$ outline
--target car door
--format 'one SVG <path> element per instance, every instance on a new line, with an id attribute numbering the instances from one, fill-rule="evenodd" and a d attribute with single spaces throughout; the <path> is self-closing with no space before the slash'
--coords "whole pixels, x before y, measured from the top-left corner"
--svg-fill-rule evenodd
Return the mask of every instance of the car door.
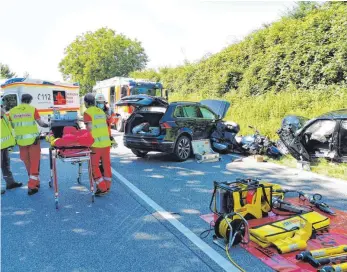
<path id="1" fill-rule="evenodd" d="M 340 156 L 346 159 L 347 159 L 347 120 L 342 120 L 340 124 L 339 135 L 339 152 Z"/>
<path id="2" fill-rule="evenodd" d="M 176 118 L 176 123 L 178 128 L 178 132 L 179 134 L 185 131 L 192 135 L 193 140 L 198 139 L 200 139 L 202 132 L 202 130 L 197 119 L 201 117 L 201 114 L 199 108 L 195 105 L 179 105 L 181 106 L 177 106 L 174 113 L 174 117 Z"/>
<path id="3" fill-rule="evenodd" d="M 201 118 L 201 123 L 203 127 L 202 136 L 205 139 L 210 138 L 211 132 L 215 125 L 215 121 L 217 118 L 217 116 L 211 110 L 206 107 L 202 106 L 200 106 Z"/>
<path id="4" fill-rule="evenodd" d="M 306 149 L 302 143 L 302 137 L 300 133 L 298 134 L 292 131 L 293 130 L 289 127 L 284 128 L 282 127 L 281 131 L 279 134 L 281 140 L 285 145 L 286 146 L 290 153 L 295 159 L 300 160 L 310 161 L 310 156 Z"/>

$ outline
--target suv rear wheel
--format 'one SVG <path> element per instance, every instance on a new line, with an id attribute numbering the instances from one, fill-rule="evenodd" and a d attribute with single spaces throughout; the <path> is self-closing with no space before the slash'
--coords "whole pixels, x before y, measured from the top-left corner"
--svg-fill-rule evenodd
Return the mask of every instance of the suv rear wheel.
<path id="1" fill-rule="evenodd" d="M 149 151 L 144 151 L 136 149 L 131 149 L 131 150 L 133 153 L 134 154 L 138 157 L 141 157 L 142 158 L 146 156 L 148 152 Z"/>
<path id="2" fill-rule="evenodd" d="M 192 151 L 191 141 L 189 137 L 182 135 L 184 136 L 180 136 L 177 141 L 176 144 L 175 148 L 174 153 L 175 156 L 178 161 L 183 161 L 187 160 L 190 156 Z"/>

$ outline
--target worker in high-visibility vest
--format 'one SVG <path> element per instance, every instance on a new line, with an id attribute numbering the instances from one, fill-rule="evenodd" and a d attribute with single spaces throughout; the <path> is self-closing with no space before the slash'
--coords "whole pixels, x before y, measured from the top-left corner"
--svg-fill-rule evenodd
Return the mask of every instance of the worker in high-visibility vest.
<path id="1" fill-rule="evenodd" d="M 17 144 L 16 143 L 13 133 L 13 130 L 9 121 L 6 116 L 6 112 L 3 108 L 2 98 L 0 101 L 1 107 L 1 125 L 0 138 L 1 160 L 1 165 L 2 175 L 6 183 L 6 189 L 13 189 L 22 186 L 22 183 L 14 181 L 13 175 L 10 168 L 10 164 L 9 149 Z M 5 190 L 1 189 L 1 194 L 5 193 Z"/>
<path id="2" fill-rule="evenodd" d="M 106 115 L 103 110 L 95 106 L 95 98 L 93 94 L 87 93 L 84 98 L 85 105 L 87 109 L 84 114 L 84 122 L 87 128 L 91 132 L 94 139 L 94 142 L 92 146 L 92 152 L 91 159 L 93 178 L 97 185 L 97 190 L 95 195 L 100 196 L 106 194 L 110 190 L 112 178 L 111 168 L 110 161 L 110 149 L 111 143 L 109 131 L 107 123 L 107 119 Z M 102 174 L 99 168 L 99 163 L 101 159 L 103 170 L 104 168 L 104 174 Z"/>
<path id="3" fill-rule="evenodd" d="M 103 110 L 106 116 L 108 127 L 111 143 L 111 147 L 117 148 L 117 144 L 113 136 L 112 135 L 111 130 L 112 116 L 112 112 L 108 106 L 106 105 L 107 103 L 105 98 L 104 95 L 99 93 L 95 95 L 95 99 L 96 107 L 97 107 Z M 104 171 L 101 160 L 100 159 L 99 167 L 102 174 L 103 176 L 104 172 Z"/>
<path id="4" fill-rule="evenodd" d="M 41 120 L 40 116 L 36 108 L 30 105 L 33 98 L 30 94 L 23 94 L 21 98 L 21 104 L 11 109 L 9 113 L 10 120 L 15 133 L 15 138 L 20 150 L 20 159 L 24 162 L 29 177 L 28 188 L 28 194 L 31 195 L 37 193 L 40 186 L 39 174 L 41 149 L 40 148 L 39 133 L 37 124 L 42 127 L 48 127 L 50 125 Z"/>

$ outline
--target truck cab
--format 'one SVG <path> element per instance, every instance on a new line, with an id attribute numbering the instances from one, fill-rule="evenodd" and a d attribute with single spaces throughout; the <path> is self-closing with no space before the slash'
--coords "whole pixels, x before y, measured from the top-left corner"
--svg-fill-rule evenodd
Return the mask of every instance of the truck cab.
<path id="1" fill-rule="evenodd" d="M 93 94 L 102 93 L 106 99 L 109 106 L 112 112 L 112 123 L 119 132 L 124 132 L 125 123 L 126 121 L 134 110 L 133 106 L 129 105 L 119 106 L 115 103 L 124 97 L 132 95 L 146 95 L 153 96 L 162 97 L 166 96 L 166 100 L 167 98 L 167 93 L 164 93 L 162 84 L 159 82 L 153 82 L 146 80 L 121 77 L 116 77 L 106 80 L 97 82 L 93 89 Z"/>

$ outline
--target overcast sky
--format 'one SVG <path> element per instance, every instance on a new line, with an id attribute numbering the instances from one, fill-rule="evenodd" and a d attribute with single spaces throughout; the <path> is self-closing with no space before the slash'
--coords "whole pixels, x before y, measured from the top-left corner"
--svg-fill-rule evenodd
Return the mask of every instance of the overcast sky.
<path id="1" fill-rule="evenodd" d="M 185 59 L 192 61 L 199 59 L 208 53 L 216 53 L 229 44 L 243 37 L 264 24 L 278 20 L 287 9 L 294 6 L 294 2 L 236 2 L 227 1 L 163 0 L 154 1 L 148 0 L 63 0 L 56 1 L 38 0 L 11 0 L 9 1 L 0 1 L 1 18 L 0 29 L 1 36 L 0 43 L 0 62 L 8 64 L 19 76 L 23 76 L 24 72 L 29 72 L 31 77 L 55 81 L 63 79 L 58 69 L 58 64 L 64 55 L 64 48 L 75 39 L 76 35 L 89 31 L 94 31 L 101 27 L 109 27 L 129 37 L 141 41 L 150 60 L 147 66 L 152 69 L 162 66 L 175 66 L 183 63 Z"/>

